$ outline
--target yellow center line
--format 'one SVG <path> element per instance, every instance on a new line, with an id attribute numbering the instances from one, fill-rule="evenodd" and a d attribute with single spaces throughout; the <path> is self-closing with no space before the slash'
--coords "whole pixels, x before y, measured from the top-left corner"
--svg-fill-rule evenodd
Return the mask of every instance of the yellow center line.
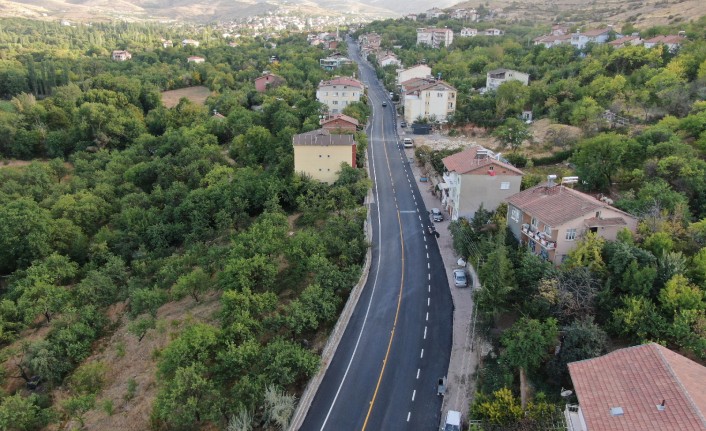
<path id="1" fill-rule="evenodd" d="M 405 266 L 404 249 L 404 240 L 402 230 L 402 225 L 400 212 L 398 208 L 397 214 L 400 237 L 401 251 L 401 274 L 400 287 L 398 297 L 397 307 L 389 340 L 388 345 L 371 402 L 361 431 L 365 431 L 374 406 L 380 385 L 382 380 L 389 356 L 401 307 L 401 303 L 404 284 L 404 270 Z M 389 172 L 392 173 L 390 168 L 389 159 L 386 146 L 383 145 Z M 384 112 L 382 129 L 384 134 Z"/>

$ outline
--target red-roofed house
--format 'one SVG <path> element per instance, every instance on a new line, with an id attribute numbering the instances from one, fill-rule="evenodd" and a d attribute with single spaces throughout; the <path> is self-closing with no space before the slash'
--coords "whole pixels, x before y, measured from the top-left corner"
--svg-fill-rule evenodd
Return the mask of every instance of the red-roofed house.
<path id="1" fill-rule="evenodd" d="M 197 63 L 195 64 L 203 63 L 205 62 L 205 58 L 198 56 L 190 56 L 187 58 L 187 62 L 190 63 Z"/>
<path id="2" fill-rule="evenodd" d="M 578 49 L 584 49 L 588 43 L 592 43 L 601 44 L 607 42 L 610 35 L 611 29 L 607 28 L 601 29 L 595 29 L 586 31 L 582 33 L 577 31 L 577 32 L 571 35 L 571 44 Z"/>
<path id="3" fill-rule="evenodd" d="M 632 35 L 630 36 L 624 36 L 616 39 L 612 41 L 608 42 L 609 45 L 615 47 L 616 49 L 621 48 L 627 46 L 634 46 L 641 45 L 643 42 L 642 38 L 638 35 Z"/>
<path id="4" fill-rule="evenodd" d="M 317 100 L 327 106 L 329 113 L 333 114 L 340 113 L 351 103 L 359 101 L 364 92 L 364 85 L 356 79 L 351 77 L 337 77 L 327 81 L 321 81 L 318 87 L 316 94 Z"/>
<path id="5" fill-rule="evenodd" d="M 509 197 L 519 192 L 523 175 L 522 171 L 500 159 L 492 152 L 478 145 L 474 145 L 463 151 L 444 158 L 443 163 L 445 168 L 444 181 L 441 185 L 444 195 L 442 202 L 451 216 L 452 220 L 456 220 L 460 217 L 472 218 L 481 206 L 487 210 L 494 210 Z"/>
<path id="6" fill-rule="evenodd" d="M 323 129 L 340 133 L 341 132 L 355 132 L 359 126 L 359 122 L 355 118 L 342 114 L 337 114 L 323 119 L 319 122 Z"/>
<path id="7" fill-rule="evenodd" d="M 534 253 L 559 265 L 585 232 L 591 231 L 608 240 L 615 240 L 619 231 L 626 228 L 634 232 L 637 226 L 638 219 L 591 196 L 561 185 L 556 185 L 551 181 L 538 185 L 511 196 L 507 199 L 508 205 L 507 223 L 516 238 Z"/>
<path id="8" fill-rule="evenodd" d="M 567 364 L 579 405 L 568 405 L 565 413 L 568 431 L 706 431 L 706 367 L 655 343 L 620 349 L 600 357 Z"/>
<path id="9" fill-rule="evenodd" d="M 278 76 L 270 73 L 266 73 L 261 76 L 255 79 L 254 83 L 257 91 L 260 92 L 265 92 L 267 89 L 274 88 L 285 83 L 284 78 Z"/>
<path id="10" fill-rule="evenodd" d="M 671 52 L 676 51 L 686 39 L 686 37 L 681 35 L 669 35 L 665 36 L 658 36 L 643 41 L 646 48 L 651 48 L 657 45 L 663 45 Z"/>

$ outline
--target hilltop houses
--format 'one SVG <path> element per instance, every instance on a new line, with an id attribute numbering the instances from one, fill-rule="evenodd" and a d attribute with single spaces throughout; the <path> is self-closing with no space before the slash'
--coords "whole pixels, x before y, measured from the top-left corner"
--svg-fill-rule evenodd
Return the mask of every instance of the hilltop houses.
<path id="1" fill-rule="evenodd" d="M 658 45 L 664 45 L 669 52 L 674 52 L 679 49 L 679 48 L 684 41 L 686 41 L 686 36 L 680 32 L 682 34 L 675 35 L 657 36 L 643 41 L 643 45 L 647 48 L 651 48 Z"/>
<path id="2" fill-rule="evenodd" d="M 490 29 L 486 29 L 484 33 L 485 36 L 502 36 L 505 34 L 504 30 L 499 29 L 495 28 L 488 28 Z"/>
<path id="3" fill-rule="evenodd" d="M 446 28 L 417 28 L 417 45 L 427 45 L 438 49 L 443 43 L 443 46 L 450 46 L 453 41 L 453 30 Z"/>
<path id="4" fill-rule="evenodd" d="M 582 32 L 578 31 L 572 34 L 568 33 L 566 28 L 555 26 L 550 34 L 537 37 L 533 40 L 535 45 L 542 45 L 548 48 L 565 44 L 570 44 L 578 49 L 583 49 L 590 43 L 599 44 L 603 44 L 607 43 L 617 49 L 628 46 L 637 46 L 641 45 L 647 48 L 662 45 L 670 52 L 675 52 L 687 39 L 683 31 L 676 35 L 661 35 L 648 39 L 642 39 L 638 33 L 627 36 L 615 34 L 615 40 L 610 40 L 613 32 L 612 28 L 595 29 Z"/>
<path id="5" fill-rule="evenodd" d="M 351 103 L 359 101 L 364 93 L 364 85 L 356 79 L 351 77 L 337 77 L 327 81 L 321 81 L 318 87 L 316 94 L 317 101 L 326 105 L 330 114 L 335 114 L 340 113 Z"/>

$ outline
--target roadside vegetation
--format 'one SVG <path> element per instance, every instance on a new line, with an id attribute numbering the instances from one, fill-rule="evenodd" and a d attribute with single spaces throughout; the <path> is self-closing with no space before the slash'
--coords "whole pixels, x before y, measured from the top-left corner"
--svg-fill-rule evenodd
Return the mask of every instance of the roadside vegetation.
<path id="1" fill-rule="evenodd" d="M 0 20 L 0 97 L 0 184 L 0 414 L 0 430 L 37 430 L 47 425 L 68 428 L 165 430 L 286 428 L 299 394 L 318 366 L 320 349 L 358 277 L 368 248 L 363 231 L 366 214 L 362 204 L 370 184 L 363 169 L 342 166 L 340 179 L 330 186 L 293 173 L 292 135 L 318 128 L 320 107 L 313 94 L 319 81 L 332 76 L 318 67 L 324 50 L 310 47 L 304 36 L 283 37 L 275 48 L 263 40 L 243 38 L 235 48 L 207 32 L 193 34 L 156 25 L 119 23 L 69 27 L 43 22 Z M 182 98 L 171 110 L 162 106 L 160 92 L 199 85 L 208 88 L 205 105 Z M 264 94 L 256 92 L 252 81 L 265 69 L 282 76 L 288 83 Z M 162 48 L 160 38 L 203 38 L 201 48 Z M 145 375 L 124 376 L 113 365 L 149 361 Z M 131 49 L 134 58 L 121 63 L 110 60 L 111 49 Z M 358 159 L 363 167 L 366 139 L 359 133 Z M 202 65 L 187 64 L 186 57 L 197 54 L 207 59 Z M 365 105 L 355 109 L 367 116 Z M 33 160 L 28 165 L 12 159 Z M 139 350 L 143 356 L 128 357 Z"/>

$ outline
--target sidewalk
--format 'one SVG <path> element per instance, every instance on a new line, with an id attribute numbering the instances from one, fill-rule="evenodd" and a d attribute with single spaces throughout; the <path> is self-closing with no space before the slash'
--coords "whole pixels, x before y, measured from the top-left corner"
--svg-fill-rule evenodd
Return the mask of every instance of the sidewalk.
<path id="1" fill-rule="evenodd" d="M 472 288 L 456 288 L 452 283 L 452 270 L 459 268 L 458 257 L 453 249 L 451 233 L 448 229 L 449 222 L 448 215 L 444 214 L 447 218 L 442 222 L 435 223 L 436 228 L 440 235 L 437 241 L 447 274 L 454 307 L 452 348 L 447 379 L 447 392 L 444 398 L 441 417 L 444 422 L 447 410 L 455 410 L 461 412 L 463 420 L 467 420 L 470 402 L 475 391 L 475 383 L 473 376 L 479 361 L 479 349 L 473 349 L 473 311 Z M 441 200 L 433 194 L 429 183 L 419 182 L 419 178 L 423 176 L 420 168 L 414 159 L 414 148 L 405 150 L 427 210 L 435 207 L 442 208 Z M 480 286 L 475 269 L 468 263 L 465 268 L 469 273 L 474 286 Z M 406 134 L 404 129 L 397 129 L 401 139 L 412 134 Z"/>

